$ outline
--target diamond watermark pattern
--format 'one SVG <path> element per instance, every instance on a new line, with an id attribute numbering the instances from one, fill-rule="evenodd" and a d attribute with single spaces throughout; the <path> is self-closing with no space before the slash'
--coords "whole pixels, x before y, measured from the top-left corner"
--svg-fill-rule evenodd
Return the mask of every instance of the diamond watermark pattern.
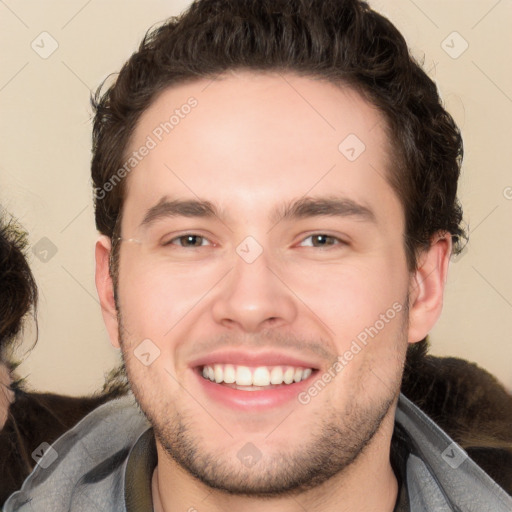
<path id="1" fill-rule="evenodd" d="M 251 236 L 248 236 L 237 246 L 236 251 L 239 256 L 247 263 L 251 264 L 262 254 L 263 250 L 262 246 Z"/>
<path id="2" fill-rule="evenodd" d="M 452 59 L 456 59 L 460 57 L 469 47 L 469 43 L 456 31 L 454 31 L 447 36 L 441 43 L 441 47 Z"/>
<path id="3" fill-rule="evenodd" d="M 453 442 L 442 452 L 442 457 L 448 465 L 455 469 L 457 469 L 468 456 L 466 452 L 457 444 Z"/>
<path id="4" fill-rule="evenodd" d="M 252 443 L 248 442 L 238 451 L 237 456 L 242 464 L 249 468 L 253 467 L 257 462 L 261 459 L 262 455 L 261 451 Z"/>
<path id="5" fill-rule="evenodd" d="M 42 237 L 32 248 L 33 253 L 41 262 L 45 263 L 51 260 L 57 252 L 58 250 L 51 240 L 46 237 Z"/>
<path id="6" fill-rule="evenodd" d="M 339 144 L 338 149 L 349 161 L 353 162 L 365 151 L 366 147 L 364 143 L 355 134 L 351 133 Z"/>
<path id="7" fill-rule="evenodd" d="M 47 59 L 58 49 L 59 45 L 57 41 L 47 32 L 43 31 L 32 41 L 31 46 L 34 51 L 43 59 Z"/>
<path id="8" fill-rule="evenodd" d="M 157 345 L 153 343 L 150 339 L 144 339 L 134 350 L 134 354 L 137 359 L 146 366 L 150 366 L 160 355 L 160 350 Z"/>
<path id="9" fill-rule="evenodd" d="M 33 459 L 41 468 L 45 469 L 49 467 L 58 458 L 58 454 L 56 450 L 47 443 L 43 442 L 33 451 L 31 455 Z"/>

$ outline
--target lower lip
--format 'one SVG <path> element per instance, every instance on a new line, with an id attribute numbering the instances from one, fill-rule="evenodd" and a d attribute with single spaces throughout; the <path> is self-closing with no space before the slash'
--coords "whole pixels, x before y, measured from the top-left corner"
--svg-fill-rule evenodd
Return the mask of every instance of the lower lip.
<path id="1" fill-rule="evenodd" d="M 195 373 L 206 394 L 214 400 L 230 407 L 245 411 L 259 411 L 280 406 L 297 398 L 298 394 L 305 390 L 311 383 L 312 379 L 316 374 L 318 370 L 314 370 L 308 378 L 300 382 L 289 384 L 284 384 L 267 390 L 249 391 L 237 389 L 216 383 L 204 378 L 200 369 L 196 368 Z"/>

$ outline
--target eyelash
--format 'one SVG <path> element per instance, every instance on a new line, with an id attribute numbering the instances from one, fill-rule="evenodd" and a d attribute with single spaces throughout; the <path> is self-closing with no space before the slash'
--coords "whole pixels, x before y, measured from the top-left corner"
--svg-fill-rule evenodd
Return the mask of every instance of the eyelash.
<path id="1" fill-rule="evenodd" d="M 335 240 L 337 243 L 329 245 L 326 247 L 343 246 L 349 245 L 348 243 L 338 237 L 331 235 L 326 233 L 318 232 L 309 235 L 302 240 L 301 243 L 310 238 L 323 236 L 324 237 Z M 177 245 L 172 243 L 177 240 L 189 237 L 198 237 L 204 240 L 208 240 L 205 236 L 194 233 L 187 233 L 175 237 L 162 244 L 164 246 Z M 187 248 L 195 248 L 204 247 L 203 245 L 197 246 L 191 246 L 189 247 L 181 245 L 178 245 L 178 247 Z M 316 247 L 312 245 L 305 247 L 322 248 L 321 246 Z"/>
<path id="2" fill-rule="evenodd" d="M 185 233 L 187 234 L 180 235 L 171 239 L 161 245 L 166 246 L 173 245 L 175 244 L 172 244 L 173 241 L 188 237 L 199 237 L 203 239 L 204 240 L 208 240 L 207 238 L 201 235 L 193 233 Z M 187 247 L 183 246 L 181 247 L 188 248 L 195 248 L 194 246 L 190 247 Z M 198 247 L 202 247 L 202 244 L 201 246 Z"/>

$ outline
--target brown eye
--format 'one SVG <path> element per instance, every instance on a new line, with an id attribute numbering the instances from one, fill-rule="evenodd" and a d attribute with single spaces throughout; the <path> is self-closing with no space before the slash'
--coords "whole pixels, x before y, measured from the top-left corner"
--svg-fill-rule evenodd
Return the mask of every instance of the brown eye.
<path id="1" fill-rule="evenodd" d="M 187 248 L 195 247 L 199 247 L 207 244 L 203 243 L 209 241 L 204 237 L 199 235 L 193 234 L 186 234 L 175 238 L 171 239 L 163 245 L 176 245 Z"/>
<path id="2" fill-rule="evenodd" d="M 336 245 L 340 245 L 346 244 L 342 240 L 336 237 L 326 234 L 320 233 L 318 234 L 311 235 L 304 239 L 301 245 L 308 247 L 315 247 L 319 248 L 324 247 L 328 247 Z M 311 240 L 311 243 L 303 243 L 307 240 Z"/>
<path id="3" fill-rule="evenodd" d="M 314 235 L 312 238 L 313 245 L 318 244 L 315 246 L 321 246 L 332 245 L 334 244 L 336 240 L 332 237 L 327 235 L 323 235 L 321 234 L 319 235 Z"/>

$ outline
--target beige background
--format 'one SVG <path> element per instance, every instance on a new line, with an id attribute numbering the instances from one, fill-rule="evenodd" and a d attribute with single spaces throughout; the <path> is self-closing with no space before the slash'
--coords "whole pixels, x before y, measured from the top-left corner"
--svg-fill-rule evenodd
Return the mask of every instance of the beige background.
<path id="1" fill-rule="evenodd" d="M 80 394 L 100 388 L 104 373 L 118 361 L 119 353 L 110 346 L 101 317 L 95 289 L 93 248 L 96 237 L 89 178 L 91 114 L 89 95 L 109 73 L 117 71 L 150 26 L 180 12 L 189 1 L 95 0 L 68 1 L 0 0 L 0 36 L 2 47 L 2 65 L 0 71 L 0 204 L 18 218 L 30 234 L 32 267 L 40 289 L 39 342 L 21 366 L 21 371 L 37 389 Z M 470 243 L 462 257 L 451 263 L 442 317 L 431 334 L 434 354 L 462 356 L 493 372 L 512 391 L 512 269 L 512 176 L 511 169 L 512 69 L 510 65 L 512 9 L 511 1 L 487 0 L 379 0 L 370 4 L 390 18 L 404 34 L 413 54 L 424 61 L 424 67 L 437 82 L 444 101 L 463 131 L 466 153 L 459 193 L 470 229 Z M 22 352 L 31 346 L 35 335 L 28 330 Z M 49 239 L 57 253 L 41 253 Z M 59 47 L 47 58 L 40 57 L 55 44 Z"/>

